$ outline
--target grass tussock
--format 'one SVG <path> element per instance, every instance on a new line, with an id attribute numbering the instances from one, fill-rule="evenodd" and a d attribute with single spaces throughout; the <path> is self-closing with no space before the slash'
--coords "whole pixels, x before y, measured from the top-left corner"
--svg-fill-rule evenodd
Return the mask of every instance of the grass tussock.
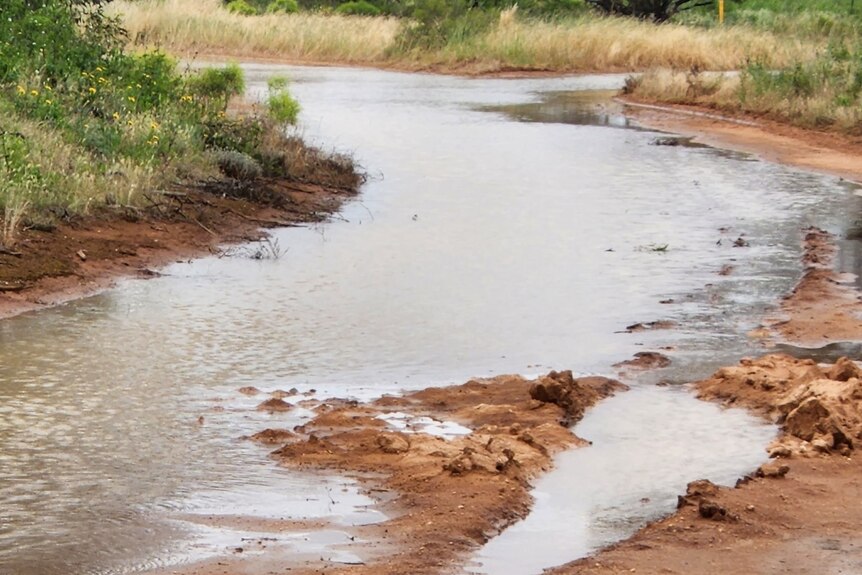
<path id="1" fill-rule="evenodd" d="M 199 53 L 238 57 L 275 57 L 299 61 L 327 61 L 351 63 L 381 61 L 401 30 L 403 24 L 395 18 L 317 14 L 313 13 L 274 13 L 250 17 L 227 11 L 219 0 L 144 0 L 135 2 L 121 0 L 110 5 L 112 13 L 121 15 L 131 41 L 135 46 L 158 47 L 172 53 L 189 56 Z"/>
<path id="2" fill-rule="evenodd" d="M 795 59 L 812 55 L 819 44 L 742 25 L 708 29 L 678 24 L 660 25 L 632 19 L 587 16 L 578 18 L 544 20 L 519 16 L 516 9 L 504 10 L 496 17 L 470 12 L 433 27 L 388 17 L 347 16 L 338 14 L 304 13 L 243 16 L 227 11 L 218 0 L 121 0 L 113 5 L 114 12 L 121 15 L 133 44 L 159 47 L 176 54 L 191 56 L 200 53 L 232 57 L 273 57 L 293 61 L 397 65 L 406 68 L 431 67 L 485 71 L 514 68 L 566 71 L 620 71 L 641 70 L 659 66 L 721 70 L 735 69 L 751 58 L 779 67 Z M 421 36 L 429 31 L 442 34 L 436 39 Z"/>

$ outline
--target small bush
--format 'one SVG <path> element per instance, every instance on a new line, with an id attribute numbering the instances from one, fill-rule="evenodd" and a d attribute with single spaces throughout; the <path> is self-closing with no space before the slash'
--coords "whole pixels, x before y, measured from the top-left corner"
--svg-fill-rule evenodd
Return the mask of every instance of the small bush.
<path id="1" fill-rule="evenodd" d="M 296 0 L 274 0 L 268 4 L 266 11 L 268 14 L 279 13 L 291 14 L 299 11 L 299 7 Z"/>
<path id="2" fill-rule="evenodd" d="M 245 16 L 253 16 L 258 14 L 258 10 L 253 6 L 244 0 L 233 0 L 226 5 L 226 8 L 229 12 Z"/>
<path id="3" fill-rule="evenodd" d="M 223 68 L 207 68 L 190 77 L 187 81 L 187 89 L 193 94 L 199 97 L 208 110 L 216 109 L 225 110 L 231 97 L 243 94 L 245 90 L 244 75 L 241 68 L 236 64 L 231 64 Z"/>
<path id="4" fill-rule="evenodd" d="M 269 117 L 277 123 L 295 124 L 297 120 L 300 109 L 300 105 L 292 96 L 288 90 L 288 82 L 285 77 L 276 76 L 269 79 L 268 84 L 269 94 L 267 100 L 267 106 Z"/>
<path id="5" fill-rule="evenodd" d="M 204 147 L 209 150 L 232 150 L 246 153 L 250 155 L 254 154 L 261 145 L 265 127 L 260 119 L 251 117 L 234 119 L 224 116 L 217 115 L 202 122 L 201 127 Z"/>
<path id="6" fill-rule="evenodd" d="M 228 177 L 238 180 L 248 181 L 256 179 L 262 176 L 263 171 L 259 163 L 252 157 L 245 153 L 232 150 L 217 150 L 214 155 L 217 164 L 221 172 Z"/>
<path id="7" fill-rule="evenodd" d="M 381 10 L 374 5 L 364 0 L 359 0 L 357 1 L 352 1 L 341 4 L 335 9 L 336 13 L 344 15 L 376 16 L 381 14 Z"/>
<path id="8" fill-rule="evenodd" d="M 275 94 L 271 94 L 267 101 L 269 116 L 275 121 L 279 123 L 295 124 L 297 120 L 300 109 L 299 103 L 287 92 L 282 92 Z"/>

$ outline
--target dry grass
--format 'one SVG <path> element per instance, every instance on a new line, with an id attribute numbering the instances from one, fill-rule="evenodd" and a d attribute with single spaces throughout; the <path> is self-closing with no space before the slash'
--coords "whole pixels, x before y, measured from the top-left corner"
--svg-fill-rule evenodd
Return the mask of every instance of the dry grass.
<path id="1" fill-rule="evenodd" d="M 505 66 L 521 67 L 525 66 L 553 70 L 617 71 L 664 67 L 688 69 L 694 66 L 711 70 L 728 70 L 738 68 L 749 58 L 761 60 L 777 66 L 814 51 L 812 46 L 743 27 L 728 27 L 707 30 L 671 24 L 657 27 L 651 23 L 628 19 L 594 17 L 565 22 L 516 22 L 496 28 L 483 37 L 477 38 L 477 44 L 470 51 L 501 62 Z"/>
<path id="2" fill-rule="evenodd" d="M 111 5 L 111 11 L 121 15 L 132 42 L 135 46 L 157 47 L 178 55 L 191 56 L 198 53 L 237 57 L 273 57 L 297 61 L 327 61 L 351 63 L 377 62 L 384 59 L 386 49 L 392 45 L 402 25 L 397 19 L 331 15 L 326 16 L 312 13 L 280 14 L 246 17 L 226 12 L 219 0 L 144 0 L 136 2 L 121 0 Z"/>
<path id="3" fill-rule="evenodd" d="M 632 71 L 660 67 L 726 70 L 740 67 L 749 57 L 775 67 L 811 55 L 816 47 L 811 43 L 743 26 L 706 29 L 670 24 L 660 26 L 628 19 L 594 17 L 554 22 L 520 19 L 515 8 L 503 12 L 497 25 L 488 30 L 430 51 L 398 49 L 397 37 L 406 23 L 393 18 L 328 15 L 308 13 L 246 17 L 228 13 L 218 0 L 118 0 L 112 9 L 122 14 L 134 45 L 156 46 L 178 55 L 206 54 L 237 58 L 268 57 L 289 61 L 399 65 L 404 68 L 431 67 L 444 70 L 492 71 L 507 68 L 538 69 L 556 71 Z"/>
<path id="4" fill-rule="evenodd" d="M 635 79 L 630 79 L 628 83 L 628 91 L 637 98 L 653 102 L 680 104 L 692 104 L 724 109 L 730 109 L 739 106 L 739 91 L 740 81 L 738 75 L 732 75 L 686 72 L 667 69 L 654 69 Z"/>

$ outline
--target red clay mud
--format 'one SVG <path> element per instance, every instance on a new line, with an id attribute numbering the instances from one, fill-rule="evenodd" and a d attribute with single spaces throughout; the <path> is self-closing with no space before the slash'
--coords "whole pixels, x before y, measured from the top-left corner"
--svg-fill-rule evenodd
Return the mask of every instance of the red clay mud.
<path id="1" fill-rule="evenodd" d="M 299 427 L 273 455 L 284 466 L 297 469 L 337 473 L 359 478 L 373 494 L 387 493 L 390 501 L 382 507 L 392 519 L 354 530 L 355 535 L 372 542 L 352 551 L 366 558 L 362 565 L 347 565 L 324 562 L 281 563 L 281 571 L 289 567 L 291 573 L 369 574 L 389 575 L 445 573 L 506 526 L 526 515 L 531 505 L 530 489 L 533 478 L 552 467 L 552 456 L 563 449 L 586 444 L 562 424 L 578 420 L 589 407 L 604 398 L 626 388 L 619 382 L 601 377 L 573 378 L 571 372 L 553 372 L 532 382 L 517 376 L 504 376 L 443 388 L 431 388 L 401 397 L 385 397 L 372 403 L 338 402 L 319 405 L 317 418 Z M 458 423 L 471 429 L 469 434 L 446 439 L 424 433 L 406 433 L 389 427 L 378 417 L 394 413 Z M 269 560 L 232 556 L 169 571 L 187 574 L 260 573 Z M 265 440 L 280 434 L 277 430 L 268 430 L 254 437 Z"/>

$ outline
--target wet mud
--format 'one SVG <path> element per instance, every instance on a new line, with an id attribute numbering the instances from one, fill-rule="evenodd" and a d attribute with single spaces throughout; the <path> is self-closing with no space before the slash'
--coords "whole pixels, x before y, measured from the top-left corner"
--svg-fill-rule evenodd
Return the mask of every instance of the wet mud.
<path id="1" fill-rule="evenodd" d="M 349 564 L 327 561 L 292 562 L 282 557 L 281 569 L 290 568 L 290 573 L 359 573 L 388 574 L 447 572 L 508 525 L 526 516 L 531 506 L 531 481 L 553 466 L 552 456 L 564 449 L 587 445 L 568 428 L 598 401 L 628 388 L 618 381 L 598 376 L 575 378 L 567 371 L 555 372 L 531 381 L 515 375 L 470 381 L 462 385 L 427 389 L 400 397 L 387 396 L 370 403 L 329 399 L 317 406 L 315 418 L 291 431 L 267 429 L 250 438 L 268 444 L 283 443 L 271 454 L 282 466 L 305 471 L 345 474 L 361 480 L 389 518 L 381 523 L 352 529 L 350 538 L 357 541 L 349 550 L 363 559 Z M 231 555 L 211 561 L 171 569 L 170 573 L 203 574 L 257 572 L 269 560 Z M 453 422 L 459 425 L 459 433 L 419 432 L 386 423 L 403 418 L 427 418 L 439 423 Z"/>

